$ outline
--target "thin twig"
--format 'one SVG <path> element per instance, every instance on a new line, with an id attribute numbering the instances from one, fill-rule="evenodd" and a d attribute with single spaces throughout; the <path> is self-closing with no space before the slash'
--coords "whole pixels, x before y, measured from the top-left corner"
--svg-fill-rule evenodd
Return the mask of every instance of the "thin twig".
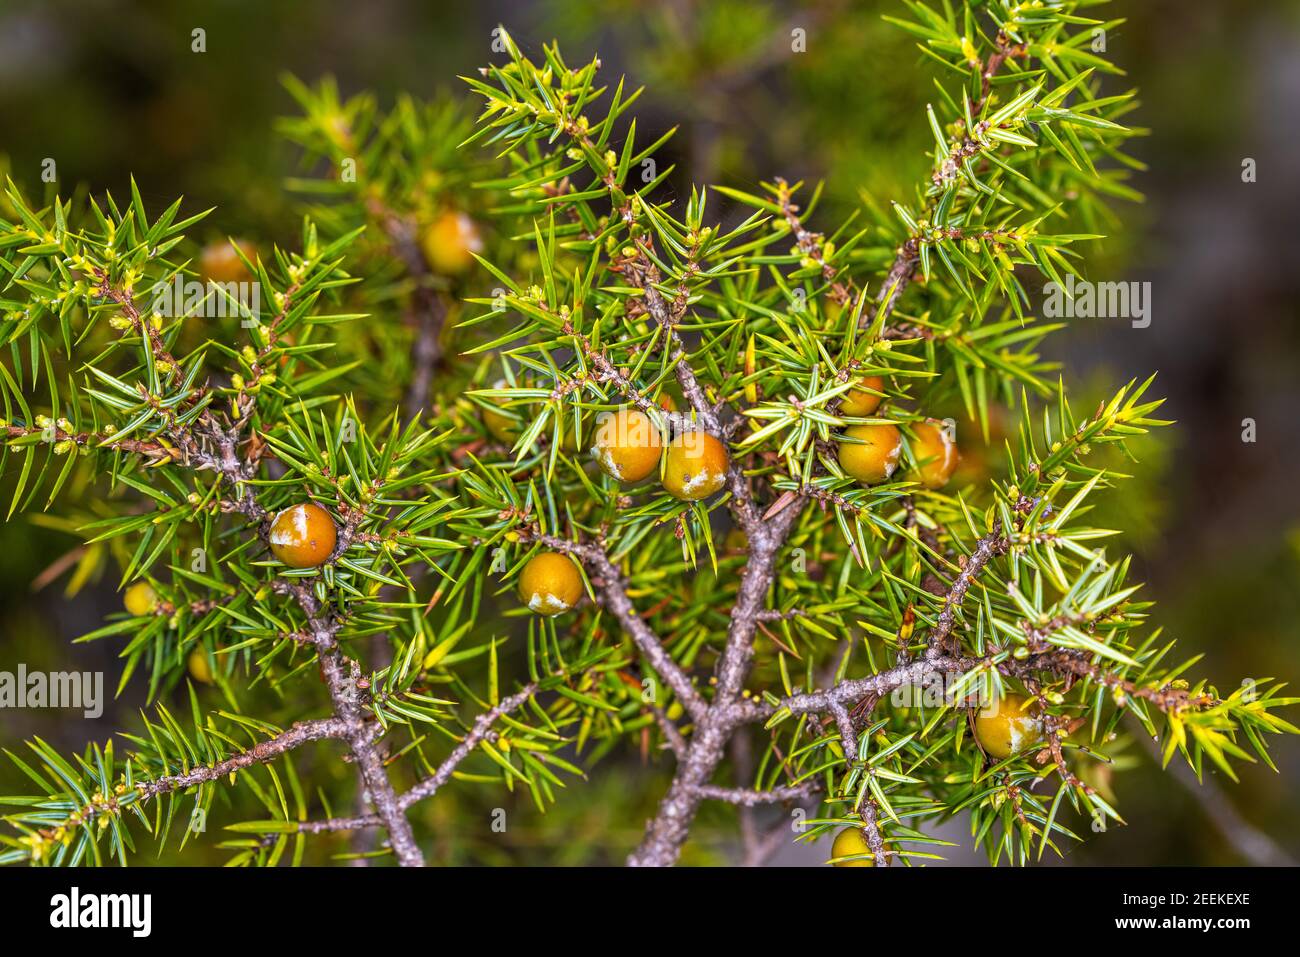
<path id="1" fill-rule="evenodd" d="M 529 684 L 518 692 L 502 700 L 494 707 L 478 716 L 469 732 L 432 774 L 401 795 L 398 805 L 404 810 L 418 801 L 435 794 L 439 788 L 449 780 L 459 764 L 475 750 L 483 741 L 493 739 L 497 733 L 491 727 L 500 717 L 511 713 L 519 708 L 537 692 L 537 684 Z"/>
<path id="2" fill-rule="evenodd" d="M 696 790 L 700 797 L 711 800 L 716 800 L 745 807 L 752 807 L 760 805 L 778 803 L 811 796 L 819 791 L 819 786 L 811 782 L 801 785 L 777 788 L 766 791 L 758 791 L 741 788 L 729 788 L 707 785 L 699 786 Z"/>
<path id="3" fill-rule="evenodd" d="M 1001 519 L 996 519 L 992 532 L 979 540 L 971 555 L 961 563 L 961 570 L 947 593 L 941 610 L 929 635 L 926 656 L 932 658 L 947 653 L 956 653 L 957 649 L 948 647 L 948 641 L 956 622 L 956 615 L 971 585 L 980 573 L 995 556 L 1006 553 L 1010 543 L 1001 533 Z"/>
<path id="4" fill-rule="evenodd" d="M 403 812 L 421 800 L 433 796 L 452 776 L 461 763 L 483 742 L 496 740 L 497 734 L 492 726 L 500 718 L 517 710 L 537 692 L 537 684 L 530 684 L 517 693 L 502 700 L 495 706 L 477 717 L 466 735 L 433 773 L 396 798 L 396 806 Z M 334 818 L 315 821 L 301 822 L 298 826 L 299 831 L 315 833 L 343 830 L 359 830 L 381 825 L 385 822 L 377 813 L 347 818 Z"/>

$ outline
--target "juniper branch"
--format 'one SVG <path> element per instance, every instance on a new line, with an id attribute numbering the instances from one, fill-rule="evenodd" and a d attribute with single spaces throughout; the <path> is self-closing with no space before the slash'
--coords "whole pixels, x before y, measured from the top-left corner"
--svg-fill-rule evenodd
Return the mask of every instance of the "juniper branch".
<path id="1" fill-rule="evenodd" d="M 942 608 L 929 635 L 926 656 L 932 658 L 954 650 L 946 645 L 956 622 L 956 615 L 972 583 L 994 557 L 1006 552 L 1011 545 L 1001 531 L 1001 519 L 994 521 L 993 531 L 979 540 L 971 555 L 961 561 L 961 571 L 945 596 Z"/>
<path id="2" fill-rule="evenodd" d="M 740 788 L 728 788 L 709 785 L 703 785 L 696 788 L 698 795 L 704 799 L 721 801 L 726 803 L 750 807 L 766 804 L 778 803 L 808 797 L 820 792 L 818 785 L 812 782 L 801 785 L 782 787 L 764 791 L 759 791 Z"/>
<path id="3" fill-rule="evenodd" d="M 775 574 L 775 558 L 802 509 L 792 506 L 766 520 L 754 516 L 749 529 L 749 556 L 730 616 L 726 643 L 715 670 L 717 685 L 712 705 L 699 717 L 684 759 L 678 765 L 675 775 L 654 819 L 649 824 L 642 843 L 627 860 L 633 866 L 668 866 L 676 861 L 701 801 L 701 792 L 724 757 L 726 745 L 738 726 L 733 714 L 753 655 L 753 645 L 758 619 Z"/>
<path id="4" fill-rule="evenodd" d="M 281 580 L 276 582 L 276 590 L 295 599 L 307 619 L 309 631 L 316 646 L 322 674 L 337 716 L 345 725 L 346 733 L 364 790 L 389 836 L 390 843 L 401 866 L 423 866 L 424 860 L 404 811 L 388 778 L 376 739 L 380 730 L 377 723 L 368 723 L 357 699 L 357 690 L 338 645 L 337 638 L 340 622 L 327 614 L 306 584 Z"/>
<path id="5" fill-rule="evenodd" d="M 502 700 L 496 705 L 476 718 L 470 731 L 439 766 L 435 772 L 402 794 L 397 804 L 404 810 L 418 801 L 435 794 L 439 788 L 449 780 L 459 764 L 475 750 L 483 741 L 494 738 L 496 734 L 492 727 L 498 719 L 519 709 L 536 693 L 538 686 L 534 683 L 526 686 L 518 692 Z"/>
<path id="6" fill-rule="evenodd" d="M 198 766 L 184 773 L 156 778 L 136 786 L 142 797 L 151 797 L 188 788 L 198 784 L 215 781 L 254 765 L 267 763 L 305 744 L 325 739 L 343 739 L 347 737 L 347 728 L 344 720 L 334 717 L 295 722 L 290 728 L 210 766 Z"/>
<path id="7" fill-rule="evenodd" d="M 679 761 L 685 757 L 687 750 L 687 744 L 681 732 L 661 707 L 652 704 L 650 708 L 673 753 Z"/>
<path id="8" fill-rule="evenodd" d="M 626 582 L 601 546 L 593 543 L 580 543 L 550 535 L 532 534 L 533 539 L 551 549 L 577 557 L 588 569 L 601 594 L 603 607 L 610 611 L 657 673 L 662 676 L 687 711 L 697 720 L 704 716 L 707 706 L 685 673 L 666 651 L 661 641 L 636 610 L 627 594 Z"/>
<path id="9" fill-rule="evenodd" d="M 466 735 L 434 772 L 400 795 L 395 802 L 397 807 L 402 813 L 418 802 L 433 795 L 450 780 L 459 765 L 485 741 L 495 740 L 499 734 L 492 727 L 501 717 L 517 711 L 537 692 L 538 687 L 535 683 L 527 686 L 478 716 Z M 356 830 L 383 825 L 385 820 L 379 813 L 348 818 L 336 818 L 298 823 L 298 831 L 312 833 L 343 830 Z"/>

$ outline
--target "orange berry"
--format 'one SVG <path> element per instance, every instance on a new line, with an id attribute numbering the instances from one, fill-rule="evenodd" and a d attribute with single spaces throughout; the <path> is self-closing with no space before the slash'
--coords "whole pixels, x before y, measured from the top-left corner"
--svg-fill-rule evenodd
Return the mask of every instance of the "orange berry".
<path id="1" fill-rule="evenodd" d="M 667 392 L 661 392 L 657 399 L 657 403 L 663 410 L 670 412 L 676 412 L 678 409 L 678 404 L 673 396 Z"/>
<path id="2" fill-rule="evenodd" d="M 668 444 L 662 485 L 674 497 L 689 501 L 701 500 L 720 490 L 726 484 L 729 461 L 726 449 L 722 442 L 707 432 L 692 430 L 676 435 Z"/>
<path id="3" fill-rule="evenodd" d="M 425 230 L 420 242 L 426 259 L 433 272 L 444 275 L 460 275 L 471 269 L 476 262 L 472 254 L 483 252 L 484 245 L 476 224 L 467 214 L 456 210 L 445 210 Z"/>
<path id="4" fill-rule="evenodd" d="M 129 587 L 124 595 L 123 601 L 125 609 L 133 616 L 141 616 L 152 614 L 157 608 L 159 601 L 155 589 L 147 582 L 137 582 Z"/>
<path id="5" fill-rule="evenodd" d="M 876 484 L 886 481 L 896 469 L 902 449 L 902 438 L 898 428 L 889 424 L 875 425 L 858 425 L 847 428 L 844 433 L 845 438 L 861 440 L 857 442 L 840 442 L 838 455 L 840 466 L 846 474 L 865 485 Z"/>
<path id="6" fill-rule="evenodd" d="M 637 482 L 657 471 L 663 442 L 659 429 L 648 415 L 636 409 L 622 408 L 615 412 L 602 414 L 593 437 L 592 453 L 603 471 L 621 482 Z"/>
<path id="7" fill-rule="evenodd" d="M 909 471 L 908 477 L 929 489 L 938 489 L 947 484 L 958 464 L 959 456 L 956 444 L 949 432 L 939 424 L 928 420 L 915 424 L 912 428 L 913 437 L 910 445 L 912 454 L 918 465 Z"/>
<path id="8" fill-rule="evenodd" d="M 256 262 L 256 248 L 250 241 L 240 239 L 233 242 L 225 241 L 210 243 L 201 250 L 197 269 L 204 280 L 221 283 L 234 282 L 245 282 L 252 279 L 252 275 L 235 250 L 236 245 L 250 261 Z"/>
<path id="9" fill-rule="evenodd" d="M 1041 719 L 1037 715 L 1037 701 L 1015 694 L 1009 694 L 976 713 L 975 736 L 985 752 L 996 759 L 1001 760 L 1027 749 L 1041 741 L 1043 737 L 1043 727 Z"/>
<path id="10" fill-rule="evenodd" d="M 863 829 L 856 826 L 847 826 L 839 831 L 834 840 L 832 847 L 833 867 L 871 867 L 874 863 L 873 855 L 866 841 Z"/>
<path id="11" fill-rule="evenodd" d="M 858 380 L 858 383 L 842 395 L 839 412 L 845 416 L 864 417 L 872 415 L 883 401 L 883 396 L 875 393 L 883 392 L 884 382 L 881 376 L 865 376 Z"/>
<path id="12" fill-rule="evenodd" d="M 571 609 L 578 603 L 584 591 L 581 575 L 574 561 L 566 555 L 554 552 L 541 552 L 526 563 L 519 577 L 519 591 L 521 599 L 535 613 L 548 617 L 553 617 Z"/>
<path id="13" fill-rule="evenodd" d="M 337 539 L 337 528 L 330 514 L 322 507 L 313 503 L 300 503 L 282 511 L 274 518 L 268 538 L 272 552 L 284 564 L 297 568 L 317 567 L 325 562 L 333 552 Z"/>

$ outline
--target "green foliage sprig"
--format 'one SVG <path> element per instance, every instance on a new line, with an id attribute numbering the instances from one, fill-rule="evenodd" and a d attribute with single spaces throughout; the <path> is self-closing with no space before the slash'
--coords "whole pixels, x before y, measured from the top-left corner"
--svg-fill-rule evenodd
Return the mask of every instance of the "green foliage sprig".
<path id="1" fill-rule="evenodd" d="M 301 862 L 312 834 L 381 828 L 399 864 L 422 864 L 420 804 L 455 779 L 526 791 L 540 809 L 595 761 L 629 742 L 671 754 L 673 778 L 631 864 L 674 863 L 703 802 L 798 805 L 812 814 L 802 840 L 845 825 L 861 829 L 868 851 L 850 856 L 880 866 L 935 856 L 927 824 L 963 812 L 991 860 L 1029 861 L 1091 827 L 1122 820 L 1105 777 L 1130 733 L 1151 735 L 1197 770 L 1267 757 L 1266 735 L 1297 730 L 1274 712 L 1297 701 L 1268 679 L 1223 692 L 1173 657 L 1128 571 L 1088 519 L 1094 501 L 1124 478 L 1114 463 L 1130 439 L 1162 425 L 1148 382 L 1128 384 L 1083 416 L 1037 348 L 1058 325 L 1037 318 L 1027 282 L 1077 275 L 1124 185 L 1131 94 L 1109 95 L 1100 78 L 1116 69 L 1087 49 L 1092 2 L 907 5 L 906 28 L 942 74 L 924 121 L 934 136 L 929 176 L 890 212 L 815 232 L 821 190 L 775 178 L 750 192 L 721 186 L 663 199 L 673 167 L 656 161 L 673 132 L 643 137 L 631 110 L 640 93 L 601 80 L 598 60 L 571 67 L 553 45 L 535 63 L 502 31 L 507 57 L 467 82 L 485 107 L 475 122 L 451 104 L 378 106 L 288 81 L 304 114 L 281 125 L 314 173 L 293 184 L 314 197 L 297 250 L 241 259 L 270 306 L 265 319 L 218 287 L 229 312 L 210 325 L 208 297 L 171 316 L 150 310 L 143 291 L 191 274 L 179 202 L 151 221 L 142 201 L 36 206 L 11 184 L 1 227 L 4 466 L 18 473 L 10 514 L 100 483 L 105 498 L 76 524 L 90 547 L 111 548 L 123 584 L 147 580 L 158 598 L 150 614 L 123 616 L 84 638 L 125 640 L 122 682 L 147 672 L 151 698 L 170 692 L 196 648 L 211 662 L 226 708 L 208 713 L 192 689 L 187 728 L 161 702 L 122 758 L 107 744 L 67 760 L 40 740 L 15 761 L 39 791 L 10 798 L 0 862 L 126 862 L 141 830 L 161 843 L 186 820 L 181 794 L 205 814 L 226 790 L 247 793 L 267 814 L 228 825 L 234 864 Z M 729 454 L 723 489 L 698 502 L 669 495 L 659 476 L 620 485 L 585 455 L 603 412 L 635 407 L 669 438 L 706 432 Z M 953 411 L 987 440 L 1009 407 L 1005 471 L 935 488 L 917 480 L 922 432 Z M 438 275 L 420 245 L 427 219 L 455 198 L 499 231 L 474 280 Z M 560 618 L 536 617 L 509 597 L 525 564 L 544 549 L 576 559 L 589 600 Z M 293 570 L 269 554 L 271 520 L 284 508 L 310 499 L 330 512 L 338 542 L 320 566 Z M 853 425 L 893 425 L 903 435 L 901 470 L 866 488 L 845 473 L 836 451 Z M 293 758 L 315 743 L 346 747 L 369 803 L 350 814 L 320 788 L 309 798 Z M 1033 746 L 999 758 L 976 735 L 979 706 L 1016 694 L 1032 704 Z M 842 403 L 865 375 L 883 379 L 884 404 L 867 415 L 847 415 Z M 260 691 L 292 702 L 287 723 L 258 718 L 246 705 Z M 451 315 L 460 356 L 444 349 Z"/>

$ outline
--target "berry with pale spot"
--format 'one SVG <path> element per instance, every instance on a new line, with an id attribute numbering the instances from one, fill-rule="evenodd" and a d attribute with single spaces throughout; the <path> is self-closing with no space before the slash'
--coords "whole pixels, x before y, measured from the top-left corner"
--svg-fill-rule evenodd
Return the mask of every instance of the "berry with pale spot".
<path id="1" fill-rule="evenodd" d="M 957 467 L 959 456 L 956 444 L 950 432 L 940 424 L 927 420 L 913 425 L 910 446 L 913 457 L 918 464 L 908 471 L 908 478 L 919 483 L 928 489 L 935 490 L 946 485 Z"/>
<path id="2" fill-rule="evenodd" d="M 727 451 L 723 443 L 711 434 L 701 431 L 687 431 L 676 436 L 668 443 L 662 486 L 674 497 L 688 501 L 704 499 L 722 489 L 726 482 L 729 463 Z"/>
<path id="3" fill-rule="evenodd" d="M 638 482 L 657 471 L 663 445 L 660 430 L 649 416 L 636 409 L 623 408 L 615 412 L 602 415 L 593 437 L 592 453 L 600 467 L 605 473 L 622 482 Z"/>
<path id="4" fill-rule="evenodd" d="M 858 441 L 840 441 L 838 455 L 840 467 L 848 475 L 864 485 L 878 484 L 889 479 L 897 468 L 902 449 L 902 436 L 897 427 L 889 424 L 867 425 L 850 426 L 843 434 L 845 438 Z"/>
<path id="5" fill-rule="evenodd" d="M 999 761 L 1033 747 L 1043 740 L 1043 724 L 1039 716 L 1036 701 L 1017 694 L 1009 694 L 976 713 L 975 722 L 975 735 L 984 752 Z"/>
<path id="6" fill-rule="evenodd" d="M 295 505 L 280 512 L 273 521 L 268 538 L 273 554 L 283 563 L 295 568 L 307 568 L 320 566 L 327 560 L 334 550 L 337 540 L 337 528 L 330 514 L 320 506 L 311 502 Z"/>
<path id="7" fill-rule="evenodd" d="M 554 552 L 541 552 L 526 563 L 519 577 L 519 591 L 521 599 L 535 613 L 548 617 L 553 617 L 571 609 L 577 604 L 583 593 L 582 577 L 574 561 L 566 555 Z"/>

